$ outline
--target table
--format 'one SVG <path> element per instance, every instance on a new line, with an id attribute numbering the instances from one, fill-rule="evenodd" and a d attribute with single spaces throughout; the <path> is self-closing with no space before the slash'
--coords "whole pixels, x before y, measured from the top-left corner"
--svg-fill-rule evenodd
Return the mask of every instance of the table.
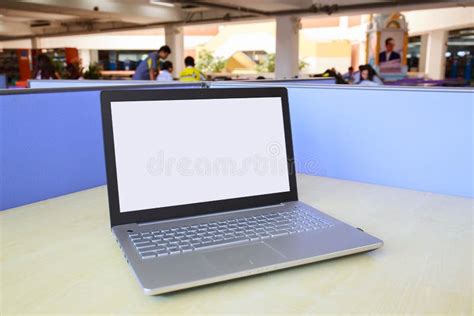
<path id="1" fill-rule="evenodd" d="M 280 313 L 291 314 L 310 313 L 439 313 L 448 315 L 473 314 L 473 220 L 474 199 L 470 199 L 312 176 L 298 175 L 300 199 L 354 226 L 360 227 L 385 241 L 384 247 L 375 251 L 246 278 L 149 298 L 143 294 L 127 265 L 110 231 L 105 186 L 79 192 L 5 211 L 0 213 L 1 243 L 0 264 L 1 274 L 0 297 L 0 314 L 19 313 L 62 313 L 70 315 L 76 313 L 151 313 L 155 315 L 229 313 L 247 314 Z"/>

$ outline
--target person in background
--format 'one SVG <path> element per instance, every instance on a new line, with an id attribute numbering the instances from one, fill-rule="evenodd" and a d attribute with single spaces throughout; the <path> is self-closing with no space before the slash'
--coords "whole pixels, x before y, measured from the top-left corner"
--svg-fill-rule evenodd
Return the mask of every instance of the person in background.
<path id="1" fill-rule="evenodd" d="M 155 80 L 163 63 L 168 57 L 171 53 L 171 50 L 169 46 L 165 45 L 160 48 L 157 52 L 153 52 L 149 54 L 146 58 L 139 63 L 133 76 L 132 79 L 137 80 Z"/>
<path id="2" fill-rule="evenodd" d="M 80 66 L 79 63 L 68 63 L 65 70 L 66 70 L 66 74 L 67 78 L 64 79 L 70 79 L 81 80 L 85 79 L 83 77 L 83 70 Z"/>
<path id="3" fill-rule="evenodd" d="M 373 81 L 379 85 L 384 85 L 384 83 L 381 77 L 373 67 L 371 64 L 367 64 L 366 66 L 368 67 L 373 74 Z"/>
<path id="4" fill-rule="evenodd" d="M 61 78 L 58 72 L 56 71 L 52 61 L 48 55 L 42 53 L 42 54 L 37 55 L 36 60 L 36 62 L 33 73 L 33 79 L 61 79 Z"/>
<path id="5" fill-rule="evenodd" d="M 369 64 L 364 64 L 366 65 L 360 65 L 359 67 L 359 71 L 358 71 L 354 73 L 354 79 L 353 83 L 358 84 L 360 83 L 361 79 L 361 74 L 360 70 L 361 68 L 368 69 L 371 74 L 373 75 L 372 77 L 372 81 L 379 85 L 384 85 L 383 81 L 379 75 L 373 67 Z"/>
<path id="6" fill-rule="evenodd" d="M 165 61 L 162 65 L 158 76 L 156 80 L 159 81 L 173 81 L 172 73 L 173 69 L 173 65 L 172 62 L 168 61 Z"/>
<path id="7" fill-rule="evenodd" d="M 193 57 L 189 56 L 187 56 L 184 61 L 185 65 L 186 68 L 180 73 L 180 81 L 188 82 L 193 81 L 205 81 L 206 79 L 204 75 L 196 68 L 195 67 L 195 61 Z"/>
<path id="8" fill-rule="evenodd" d="M 348 69 L 348 72 L 343 75 L 343 79 L 349 82 L 353 82 L 355 80 L 354 75 L 354 69 L 351 65 Z"/>
<path id="9" fill-rule="evenodd" d="M 374 81 L 374 72 L 372 68 L 367 65 L 362 65 L 360 66 L 359 67 L 360 79 L 358 82 L 359 85 L 366 86 L 378 86 L 379 84 L 375 82 Z"/>

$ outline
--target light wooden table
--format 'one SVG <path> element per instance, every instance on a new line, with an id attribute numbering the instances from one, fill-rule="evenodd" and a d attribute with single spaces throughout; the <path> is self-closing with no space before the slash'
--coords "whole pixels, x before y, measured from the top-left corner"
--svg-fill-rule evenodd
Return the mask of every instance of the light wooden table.
<path id="1" fill-rule="evenodd" d="M 0 267 L 1 271 L 1 315 L 13 313 L 61 313 L 70 315 L 80 313 L 150 313 L 156 315 L 189 313 L 196 314 L 224 313 L 228 314 L 299 313 L 431 313 L 473 315 L 473 200 L 462 198 L 311 176 L 298 176 L 300 199 L 348 223 L 362 228 L 385 241 L 385 246 L 376 251 L 304 266 L 155 297 L 148 297 L 143 294 L 127 265 L 110 231 L 105 186 L 5 211 L 0 213 L 1 243 Z"/>

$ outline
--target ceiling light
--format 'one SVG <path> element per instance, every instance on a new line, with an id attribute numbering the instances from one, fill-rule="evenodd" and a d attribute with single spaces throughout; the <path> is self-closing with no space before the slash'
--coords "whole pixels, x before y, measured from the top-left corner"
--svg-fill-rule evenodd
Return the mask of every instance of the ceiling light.
<path id="1" fill-rule="evenodd" d="M 173 3 L 168 2 L 161 0 L 150 0 L 150 4 L 163 6 L 166 7 L 173 7 L 176 5 Z"/>

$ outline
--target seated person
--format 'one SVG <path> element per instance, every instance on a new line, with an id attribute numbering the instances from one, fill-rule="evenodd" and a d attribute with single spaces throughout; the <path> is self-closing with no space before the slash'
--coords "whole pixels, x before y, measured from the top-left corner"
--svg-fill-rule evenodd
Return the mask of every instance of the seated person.
<path id="1" fill-rule="evenodd" d="M 354 77 L 354 69 L 351 65 L 348 69 L 348 72 L 343 75 L 343 79 L 349 82 L 353 82 L 355 78 Z"/>
<path id="2" fill-rule="evenodd" d="M 42 53 L 36 56 L 36 64 L 33 73 L 33 79 L 37 79 L 41 80 L 48 79 L 46 80 L 53 79 L 61 79 L 60 75 L 59 74 L 56 70 L 54 65 L 51 59 L 48 55 Z"/>
<path id="3" fill-rule="evenodd" d="M 165 61 L 162 65 L 160 71 L 156 80 L 159 81 L 173 81 L 172 73 L 173 69 L 173 64 L 169 61 Z"/>
<path id="4" fill-rule="evenodd" d="M 360 79 L 358 83 L 359 85 L 368 86 L 378 86 L 379 84 L 374 81 L 374 72 L 371 67 L 367 65 L 363 65 L 359 67 Z"/>
<path id="5" fill-rule="evenodd" d="M 358 71 L 354 73 L 354 79 L 353 83 L 358 84 L 362 81 L 361 78 L 361 68 L 366 69 L 372 74 L 372 81 L 378 85 L 384 85 L 384 83 L 380 76 L 378 75 L 376 71 L 370 64 L 365 64 L 367 65 L 360 65 L 359 67 L 359 71 Z"/>
<path id="6" fill-rule="evenodd" d="M 195 62 L 193 57 L 189 56 L 187 56 L 184 61 L 185 63 L 186 68 L 180 73 L 180 81 L 188 82 L 195 81 L 205 81 L 206 79 L 202 73 L 196 68 L 195 67 Z"/>

